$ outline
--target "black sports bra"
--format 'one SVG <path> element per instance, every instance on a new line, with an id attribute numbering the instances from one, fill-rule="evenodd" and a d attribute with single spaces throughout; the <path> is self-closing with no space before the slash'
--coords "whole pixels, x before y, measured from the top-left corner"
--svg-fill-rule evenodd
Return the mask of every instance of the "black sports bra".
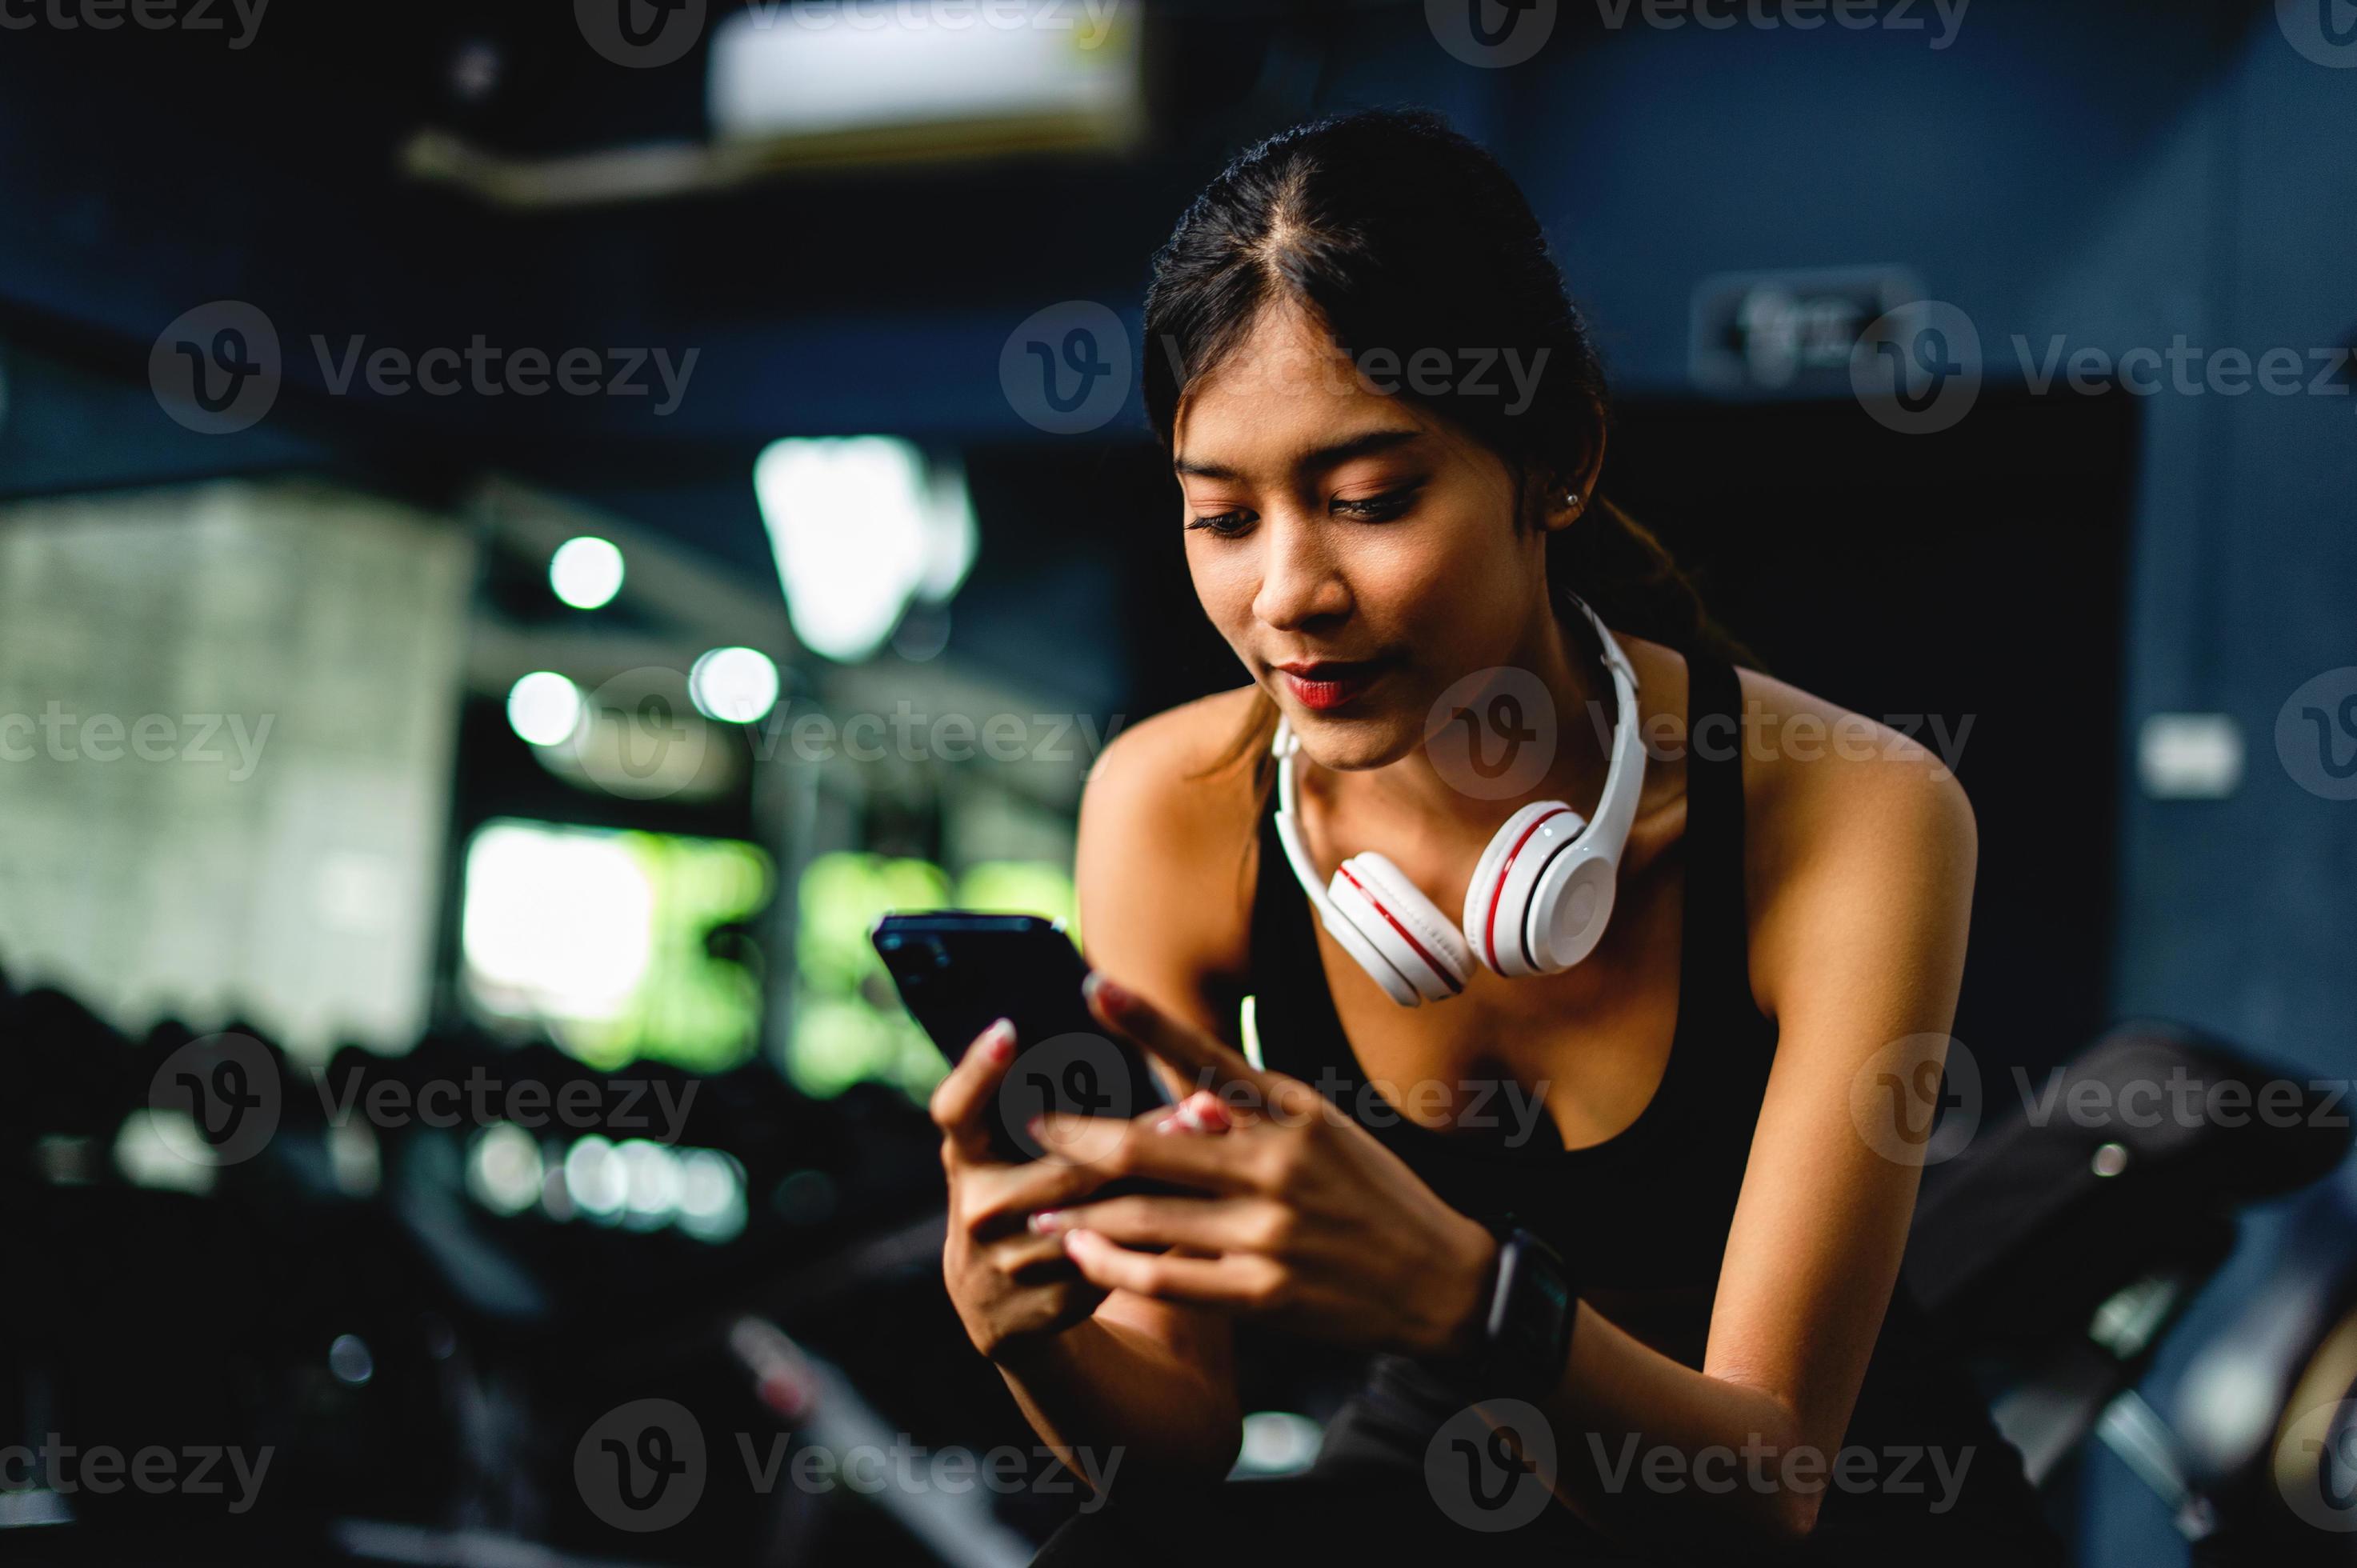
<path id="1" fill-rule="evenodd" d="M 1660 1347 L 1692 1367 L 1701 1367 L 1710 1308 L 1776 1045 L 1776 1027 L 1751 1004 L 1743 874 L 1742 708 L 1738 675 L 1723 659 L 1689 651 L 1688 811 L 1683 844 L 1684 908 L 1677 1016 L 1668 1064 L 1654 1095 L 1630 1127 L 1600 1144 L 1567 1151 L 1543 1105 L 1520 1142 L 1502 1125 L 1438 1132 L 1380 1110 L 1333 1007 L 1308 901 L 1287 871 L 1270 816 L 1263 818 L 1251 939 L 1257 1028 L 1265 1065 L 1316 1083 L 1339 1103 L 1378 1110 L 1358 1119 L 1457 1210 L 1492 1224 L 1509 1215 L 1563 1251 L 1585 1293 L 1613 1292 L 1670 1305 L 1655 1325 L 1681 1324 Z M 1993 1427 L 1979 1391 L 1923 1316 L 1902 1280 L 1894 1290 L 1844 1439 L 1849 1444 L 1906 1444 L 1977 1456 L 1959 1498 L 1933 1500 L 1931 1488 L 1827 1492 L 1816 1531 L 1800 1560 L 1814 1564 L 1996 1563 L 2058 1568 L 2065 1559 L 2012 1448 Z M 1318 1465 L 1340 1470 L 1372 1461 L 1415 1477 L 1434 1432 L 1462 1406 L 1462 1395 L 1405 1357 L 1372 1356 L 1367 1383 L 1330 1421 Z"/>
<path id="2" fill-rule="evenodd" d="M 1584 1283 L 1605 1288 L 1709 1287 L 1716 1280 L 1775 1047 L 1775 1029 L 1750 1001 L 1743 880 L 1743 803 L 1739 744 L 1740 689 L 1731 664 L 1697 653 L 1689 657 L 1689 732 L 1702 738 L 1688 749 L 1687 820 L 1681 847 L 1685 878 L 1677 1018 L 1668 1062 L 1655 1093 L 1631 1126 L 1601 1144 L 1566 1151 L 1553 1120 L 1539 1110 L 1522 1135 L 1502 1094 L 1470 1113 L 1494 1119 L 1440 1133 L 1381 1110 L 1335 1012 L 1308 900 L 1286 871 L 1271 813 L 1264 816 L 1251 939 L 1256 1029 L 1266 1066 L 1319 1085 L 1341 1106 L 1378 1110 L 1359 1119 L 1458 1210 L 1490 1222 L 1507 1214 L 1578 1260 Z M 1529 1086 L 1512 1088 L 1527 1112 Z"/>

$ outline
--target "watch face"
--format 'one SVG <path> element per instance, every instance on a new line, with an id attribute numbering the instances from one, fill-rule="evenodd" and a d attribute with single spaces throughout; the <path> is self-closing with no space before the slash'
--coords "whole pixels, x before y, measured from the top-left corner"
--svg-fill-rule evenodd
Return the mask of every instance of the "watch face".
<path id="1" fill-rule="evenodd" d="M 1510 1239 L 1501 1260 L 1500 1298 L 1491 1322 L 1491 1372 L 1518 1391 L 1550 1391 L 1562 1373 L 1574 1310 L 1574 1294 L 1559 1260 L 1536 1238 L 1517 1230 Z"/>

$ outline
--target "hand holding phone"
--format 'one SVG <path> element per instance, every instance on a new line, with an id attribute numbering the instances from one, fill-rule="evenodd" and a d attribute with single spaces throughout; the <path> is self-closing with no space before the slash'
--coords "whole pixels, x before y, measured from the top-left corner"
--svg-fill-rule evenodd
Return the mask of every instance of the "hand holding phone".
<path id="1" fill-rule="evenodd" d="M 1088 968 L 1060 927 L 1040 917 L 945 910 L 886 916 L 871 937 L 909 1011 L 954 1068 L 995 1020 L 1005 1016 L 1015 1026 L 1014 1052 L 984 1113 L 989 1149 L 1009 1162 L 1036 1158 L 1042 1151 L 1023 1127 L 1031 1115 L 1049 1111 L 1125 1119 L 1172 1105 L 1165 1087 L 1133 1042 L 1107 1033 L 1088 1010 L 1080 990 Z"/>
<path id="2" fill-rule="evenodd" d="M 942 1162 L 949 1192 L 942 1265 L 947 1292 L 975 1348 L 995 1360 L 1008 1358 L 1088 1318 L 1109 1293 L 1081 1276 L 1059 1236 L 1033 1233 L 1027 1224 L 1032 1212 L 1063 1202 L 1062 1193 L 1085 1178 L 1085 1171 L 1052 1161 L 1008 1162 L 995 1153 L 989 1122 L 1004 1074 L 1017 1054 L 1016 1034 L 1002 1021 L 975 1037 L 931 1095 L 929 1111 L 942 1132 Z"/>

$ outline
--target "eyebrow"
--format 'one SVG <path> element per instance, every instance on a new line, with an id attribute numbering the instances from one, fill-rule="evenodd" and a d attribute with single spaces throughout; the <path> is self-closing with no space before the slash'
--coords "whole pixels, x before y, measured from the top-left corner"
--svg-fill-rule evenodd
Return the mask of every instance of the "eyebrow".
<path id="1" fill-rule="evenodd" d="M 1304 456 L 1298 466 L 1304 470 L 1316 471 L 1337 467 L 1344 462 L 1394 449 L 1423 438 L 1423 430 L 1388 427 L 1371 431 L 1329 445 Z M 1174 459 L 1173 467 L 1176 474 L 1226 480 L 1241 478 L 1241 472 L 1228 466 L 1181 457 Z"/>

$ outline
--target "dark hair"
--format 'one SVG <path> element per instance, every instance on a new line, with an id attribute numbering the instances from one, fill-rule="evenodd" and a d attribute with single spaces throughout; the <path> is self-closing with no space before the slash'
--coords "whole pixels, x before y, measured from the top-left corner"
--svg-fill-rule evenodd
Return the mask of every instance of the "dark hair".
<path id="1" fill-rule="evenodd" d="M 1441 414 L 1505 459 L 1514 478 L 1518 520 L 1528 482 L 1574 482 L 1588 473 L 1610 413 L 1606 381 L 1591 336 L 1571 303 L 1539 223 L 1512 178 L 1489 153 L 1426 111 L 1371 110 L 1332 117 L 1286 130 L 1238 155 L 1194 200 L 1156 257 L 1145 307 L 1144 403 L 1156 432 L 1168 446 L 1185 388 L 1236 350 L 1267 305 L 1286 300 L 1308 308 L 1361 368 L 1381 362 L 1401 395 Z M 1598 495 L 1585 516 L 1549 537 L 1546 571 L 1559 607 L 1573 586 L 1609 626 L 1685 651 L 1703 648 L 1749 665 L 1757 661 L 1708 618 L 1691 582 L 1652 532 Z M 1518 388 L 1500 366 L 1432 393 L 1403 375 L 1417 349 L 1512 353 L 1535 377 Z M 1264 759 L 1276 713 L 1264 694 L 1221 768 L 1256 749 Z"/>

